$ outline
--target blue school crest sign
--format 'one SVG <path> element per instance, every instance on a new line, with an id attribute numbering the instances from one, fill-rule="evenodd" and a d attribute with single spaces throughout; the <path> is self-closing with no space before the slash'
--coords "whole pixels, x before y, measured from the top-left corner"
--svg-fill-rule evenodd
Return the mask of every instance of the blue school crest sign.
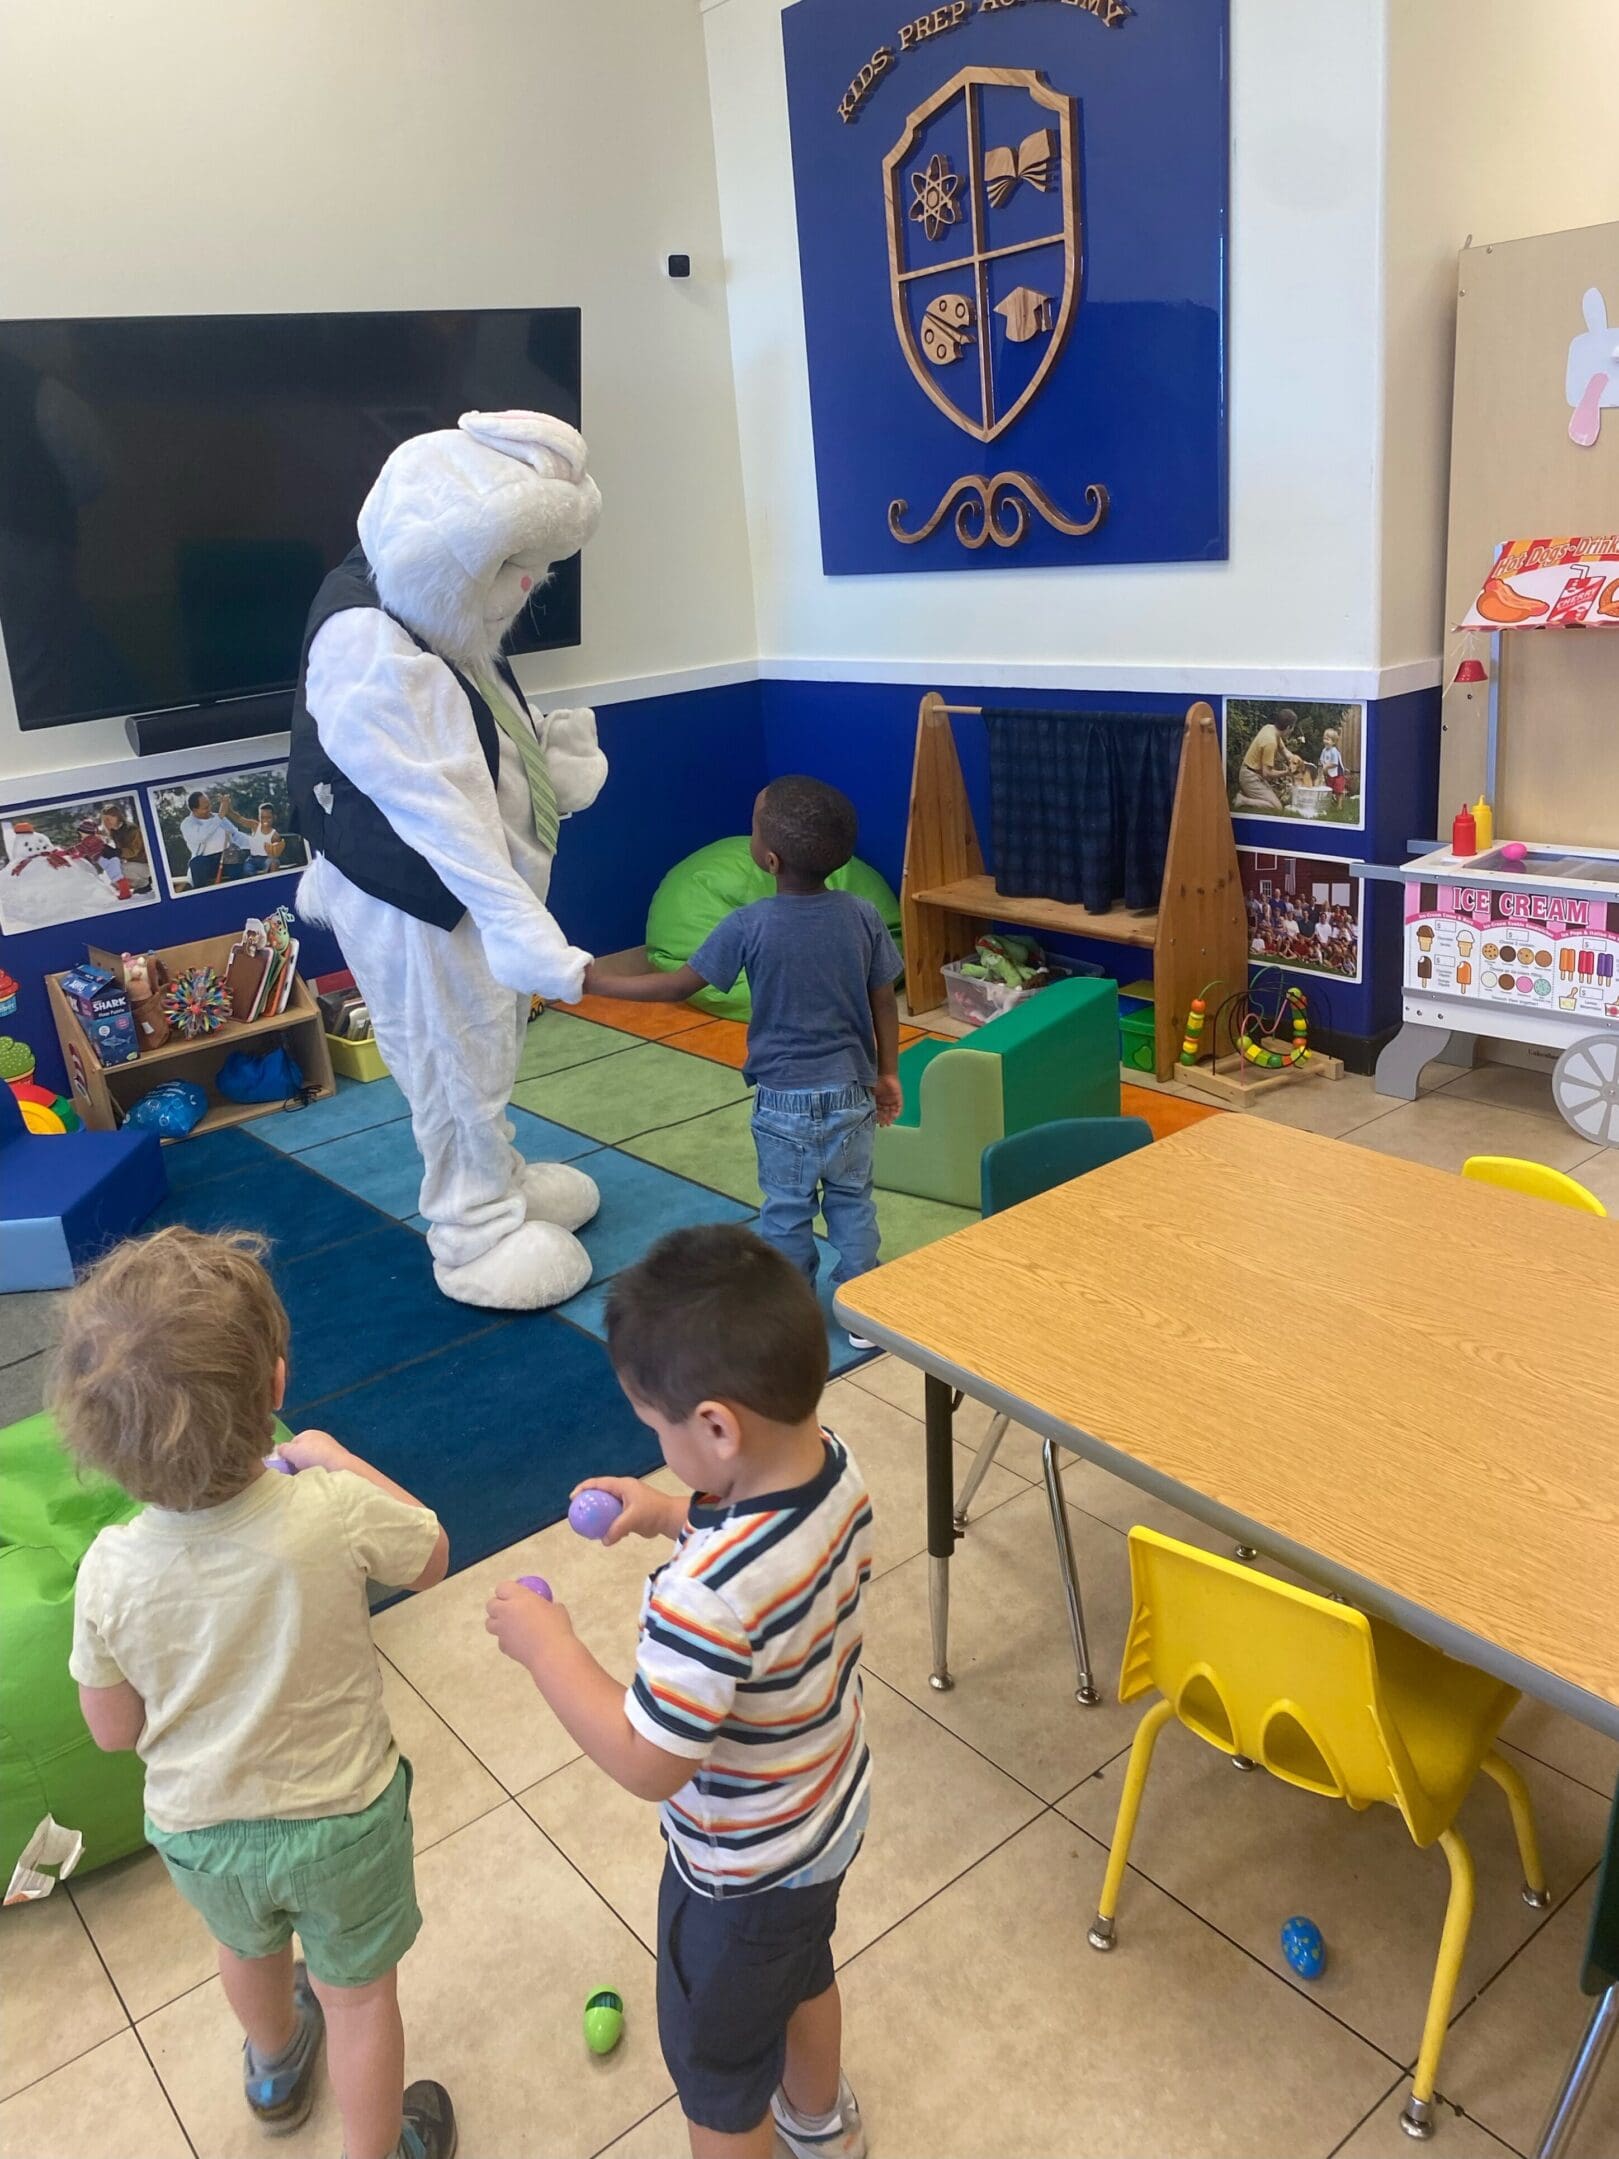
<path id="1" fill-rule="evenodd" d="M 783 15 L 825 570 L 833 574 L 1059 563 L 1213 559 L 1226 555 L 1224 320 L 1226 157 L 1225 0 L 953 0 L 871 42 L 886 0 L 800 0 Z"/>

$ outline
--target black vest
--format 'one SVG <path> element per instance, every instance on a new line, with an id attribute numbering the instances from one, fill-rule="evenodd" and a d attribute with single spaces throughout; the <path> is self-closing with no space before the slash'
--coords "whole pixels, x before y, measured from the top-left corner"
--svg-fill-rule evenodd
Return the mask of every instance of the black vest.
<path id="1" fill-rule="evenodd" d="M 457 926 L 467 911 L 430 864 L 399 837 L 382 811 L 347 778 L 325 752 L 305 699 L 309 651 L 317 633 L 332 616 L 356 608 L 383 610 L 364 551 L 358 546 L 325 578 L 312 603 L 305 630 L 291 720 L 288 782 L 292 827 L 362 891 L 414 918 L 448 931 Z M 449 669 L 467 700 L 492 781 L 498 777 L 501 733 L 485 698 L 458 669 Z M 521 692 L 504 657 L 496 664 L 524 709 Z M 399 624 L 424 653 L 433 650 L 406 625 Z M 331 808 L 323 809 L 316 787 L 329 789 Z"/>

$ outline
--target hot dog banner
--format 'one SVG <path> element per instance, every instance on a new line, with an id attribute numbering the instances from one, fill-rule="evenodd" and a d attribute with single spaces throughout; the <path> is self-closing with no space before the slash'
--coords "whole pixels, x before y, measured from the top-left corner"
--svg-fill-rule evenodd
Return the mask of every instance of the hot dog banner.
<path id="1" fill-rule="evenodd" d="M 1480 590 L 1458 628 L 1463 631 L 1581 627 L 1619 629 L 1619 534 L 1581 537 L 1514 539 L 1503 543 Z"/>
<path id="2" fill-rule="evenodd" d="M 1415 881 L 1405 887 L 1404 988 L 1411 993 L 1463 997 L 1483 1004 L 1552 1011 L 1592 1020 L 1619 1017 L 1619 903 L 1533 890 Z"/>

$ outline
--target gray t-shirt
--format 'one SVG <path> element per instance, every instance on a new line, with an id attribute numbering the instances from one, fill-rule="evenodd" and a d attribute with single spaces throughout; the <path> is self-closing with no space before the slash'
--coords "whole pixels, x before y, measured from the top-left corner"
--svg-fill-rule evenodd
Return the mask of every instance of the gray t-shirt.
<path id="1" fill-rule="evenodd" d="M 813 1090 L 872 1085 L 877 1077 L 875 1036 L 869 1000 L 871 991 L 893 983 L 903 971 L 902 959 L 877 909 L 869 901 L 841 890 L 768 897 L 739 908 L 720 923 L 688 962 L 708 984 L 724 992 L 746 971 L 752 1004 L 745 1077 L 752 1085 L 781 1090 Z"/>

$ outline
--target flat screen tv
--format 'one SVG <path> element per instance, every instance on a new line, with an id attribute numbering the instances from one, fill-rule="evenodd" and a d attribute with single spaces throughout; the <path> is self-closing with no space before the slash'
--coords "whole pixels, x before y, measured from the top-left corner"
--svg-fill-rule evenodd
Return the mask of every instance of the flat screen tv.
<path id="1" fill-rule="evenodd" d="M 387 454 L 406 436 L 454 423 L 463 410 L 539 409 L 580 424 L 580 317 L 575 309 L 0 321 L 0 621 L 22 728 L 252 700 L 263 731 L 286 726 L 307 607 L 324 574 L 354 545 L 356 512 Z M 535 596 L 509 643 L 518 652 L 579 642 L 579 564 L 575 558 Z"/>

